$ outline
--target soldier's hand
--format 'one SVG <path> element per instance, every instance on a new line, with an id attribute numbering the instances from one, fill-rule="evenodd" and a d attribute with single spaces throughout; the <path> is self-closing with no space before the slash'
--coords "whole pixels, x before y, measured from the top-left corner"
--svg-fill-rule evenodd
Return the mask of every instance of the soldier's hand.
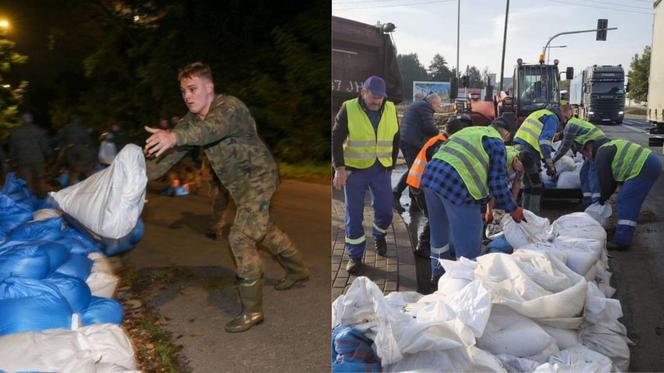
<path id="1" fill-rule="evenodd" d="M 176 145 L 176 141 L 175 134 L 170 131 L 154 128 L 147 127 L 144 127 L 146 131 L 152 134 L 146 141 L 145 152 L 148 156 L 153 156 L 159 157 L 166 151 L 172 148 Z"/>
<path id="2" fill-rule="evenodd" d="M 337 167 L 339 168 L 335 168 L 335 173 L 333 181 L 333 187 L 339 190 L 346 185 L 347 178 L 347 172 L 345 168 L 346 167 Z"/>

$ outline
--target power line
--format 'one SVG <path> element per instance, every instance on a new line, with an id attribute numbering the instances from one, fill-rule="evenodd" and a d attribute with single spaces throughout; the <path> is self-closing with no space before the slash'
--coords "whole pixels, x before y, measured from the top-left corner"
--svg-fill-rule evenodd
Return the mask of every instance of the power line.
<path id="1" fill-rule="evenodd" d="M 444 3 L 453 2 L 457 0 L 433 0 L 435 1 L 417 2 L 409 2 L 401 4 L 394 4 L 367 6 L 356 7 L 344 8 L 336 8 L 336 10 L 353 10 L 366 9 L 383 8 L 398 7 L 409 6 L 409 7 L 413 6 L 430 4 L 437 3 Z"/>
<path id="2" fill-rule="evenodd" d="M 620 8 L 616 8 L 602 7 L 598 5 L 584 4 L 564 2 L 559 0 L 548 0 L 548 1 L 562 4 L 576 6 L 593 8 L 594 9 L 599 9 L 610 10 L 620 12 L 633 13 L 638 14 L 651 15 L 654 13 L 652 12 L 643 12 L 625 9 Z"/>
<path id="3" fill-rule="evenodd" d="M 652 8 L 636 7 L 632 5 L 625 5 L 625 3 L 618 3 L 608 2 L 604 0 L 583 0 L 586 2 L 594 2 L 605 5 L 622 7 L 632 9 L 642 10 L 647 11 L 652 10 Z"/>

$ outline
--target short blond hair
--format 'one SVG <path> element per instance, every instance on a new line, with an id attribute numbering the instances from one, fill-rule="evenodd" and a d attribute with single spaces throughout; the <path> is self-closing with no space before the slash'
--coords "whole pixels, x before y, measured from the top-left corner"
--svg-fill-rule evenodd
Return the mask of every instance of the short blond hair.
<path id="1" fill-rule="evenodd" d="M 178 75 L 178 82 L 186 78 L 197 77 L 205 78 L 213 82 L 212 72 L 210 66 L 202 62 L 195 62 L 185 66 L 179 70 Z"/>

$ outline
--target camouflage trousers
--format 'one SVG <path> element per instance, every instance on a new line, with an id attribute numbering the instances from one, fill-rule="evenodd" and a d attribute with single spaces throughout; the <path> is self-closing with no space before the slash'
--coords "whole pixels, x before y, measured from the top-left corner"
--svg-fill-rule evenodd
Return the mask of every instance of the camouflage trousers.
<path id="1" fill-rule="evenodd" d="M 291 239 L 270 220 L 269 210 L 272 193 L 248 192 L 240 201 L 236 201 L 236 214 L 234 222 L 230 229 L 229 242 L 237 267 L 236 272 L 238 277 L 249 280 L 260 279 L 263 272 L 263 265 L 256 246 L 259 243 L 276 256 L 291 256 L 298 252 Z"/>
<path id="2" fill-rule="evenodd" d="M 228 218 L 232 215 L 232 200 L 227 189 L 219 181 L 215 176 L 210 183 L 209 196 L 212 201 L 212 221 L 208 229 L 208 231 L 217 235 L 217 237 L 221 237 L 224 229 L 230 222 L 232 218 Z"/>

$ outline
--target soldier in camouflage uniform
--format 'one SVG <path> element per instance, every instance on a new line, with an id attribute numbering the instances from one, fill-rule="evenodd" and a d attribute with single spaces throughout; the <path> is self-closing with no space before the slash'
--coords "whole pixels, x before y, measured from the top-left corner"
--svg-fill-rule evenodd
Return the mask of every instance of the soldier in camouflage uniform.
<path id="1" fill-rule="evenodd" d="M 36 195 L 40 198 L 44 197 L 47 190 L 45 182 L 45 163 L 50 153 L 47 140 L 43 130 L 33 123 L 33 115 L 29 112 L 22 113 L 22 125 L 13 129 L 9 141 L 9 157 L 14 164 L 16 173 L 18 177 L 26 181 L 28 188 Z"/>
<path id="2" fill-rule="evenodd" d="M 276 227 L 270 219 L 269 210 L 271 199 L 278 185 L 278 173 L 275 161 L 267 148 L 257 134 L 255 122 L 246 106 L 237 98 L 227 95 L 216 95 L 209 65 L 194 63 L 183 68 L 179 74 L 182 95 L 189 111 L 171 131 L 145 127 L 152 134 L 146 141 L 145 151 L 150 156 L 156 156 L 147 162 L 147 173 L 150 180 L 158 178 L 182 158 L 194 146 L 202 146 L 212 168 L 229 192 L 236 205 L 236 216 L 229 235 L 229 243 L 236 262 L 242 312 L 225 325 L 226 332 L 242 332 L 263 321 L 262 302 L 262 263 L 256 248 L 256 243 L 261 243 L 276 257 L 288 274 L 275 285 L 276 290 L 284 290 L 293 286 L 296 282 L 308 279 L 309 273 L 303 262 L 301 255 L 287 235 Z"/>

